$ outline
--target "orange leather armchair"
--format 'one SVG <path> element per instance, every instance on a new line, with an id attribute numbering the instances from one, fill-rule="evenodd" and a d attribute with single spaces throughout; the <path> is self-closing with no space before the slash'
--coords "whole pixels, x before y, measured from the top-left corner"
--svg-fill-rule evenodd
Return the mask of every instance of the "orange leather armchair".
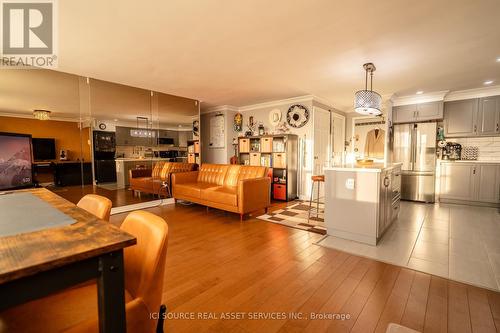
<path id="1" fill-rule="evenodd" d="M 77 206 L 87 211 L 102 220 L 109 221 L 112 204 L 111 200 L 105 197 L 93 194 L 86 194 L 77 204 Z"/>
<path id="2" fill-rule="evenodd" d="M 157 313 L 160 309 L 163 291 L 164 271 L 168 240 L 168 225 L 162 218 L 145 211 L 136 211 L 129 214 L 123 223 L 121 229 L 137 237 L 137 245 L 124 249 L 125 275 L 125 293 L 127 332 L 132 333 L 155 332 L 157 321 L 151 318 L 151 313 Z M 98 332 L 97 303 L 97 288 L 95 284 L 84 284 L 41 299 L 32 301 L 0 313 L 0 332 Z"/>

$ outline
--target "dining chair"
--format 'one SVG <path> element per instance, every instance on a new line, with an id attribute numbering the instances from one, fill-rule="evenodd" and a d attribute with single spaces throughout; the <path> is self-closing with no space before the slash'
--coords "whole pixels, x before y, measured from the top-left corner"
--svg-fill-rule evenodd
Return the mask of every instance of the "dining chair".
<path id="1" fill-rule="evenodd" d="M 88 194 L 81 198 L 77 205 L 77 206 L 87 211 L 102 220 L 109 221 L 112 206 L 112 202 L 107 198 L 99 195 L 93 194 Z"/>
<path id="2" fill-rule="evenodd" d="M 166 309 L 162 302 L 165 263 L 168 241 L 168 226 L 164 219 L 151 213 L 143 211 L 134 211 L 127 216 L 120 228 L 133 235 L 137 238 L 137 244 L 124 249 L 126 320 L 128 333 L 145 332 L 163 332 L 163 317 Z M 98 332 L 97 301 L 97 289 L 95 283 L 69 289 L 41 299 L 32 301 L 0 313 L 0 332 L 93 332 Z"/>

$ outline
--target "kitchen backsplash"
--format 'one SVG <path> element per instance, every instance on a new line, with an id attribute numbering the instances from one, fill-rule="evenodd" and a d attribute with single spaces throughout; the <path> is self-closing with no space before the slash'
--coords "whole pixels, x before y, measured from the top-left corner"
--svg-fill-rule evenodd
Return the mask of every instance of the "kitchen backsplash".
<path id="1" fill-rule="evenodd" d="M 139 157 L 139 156 L 143 157 L 145 152 L 148 147 L 136 146 L 116 146 L 116 151 L 115 155 L 118 157 L 127 157 L 125 158 L 134 157 Z M 159 145 L 151 147 L 153 151 L 167 151 L 171 150 L 182 151 L 187 151 L 187 148 L 172 147 L 171 145 Z"/>
<path id="2" fill-rule="evenodd" d="M 453 139 L 451 138 L 446 141 L 451 142 L 455 142 L 461 144 L 463 149 L 464 146 L 474 146 L 478 147 L 479 151 L 478 160 L 487 161 L 500 161 L 500 137 L 482 137 L 480 138 L 457 138 Z"/>

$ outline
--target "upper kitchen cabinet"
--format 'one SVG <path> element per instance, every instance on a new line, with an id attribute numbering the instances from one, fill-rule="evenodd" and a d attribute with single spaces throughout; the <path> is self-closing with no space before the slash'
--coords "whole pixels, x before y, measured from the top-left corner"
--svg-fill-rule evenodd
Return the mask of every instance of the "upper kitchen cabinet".
<path id="1" fill-rule="evenodd" d="M 479 99 L 472 99 L 453 101 L 444 103 L 444 129 L 446 137 L 464 137 L 477 135 L 477 118 Z"/>
<path id="2" fill-rule="evenodd" d="M 437 102 L 433 102 L 417 104 L 417 121 L 438 120 L 443 119 L 443 114 L 444 104 L 441 100 Z"/>
<path id="3" fill-rule="evenodd" d="M 477 129 L 479 135 L 494 135 L 499 134 L 500 102 L 500 96 L 494 96 L 492 97 L 487 97 L 479 99 L 479 105 L 477 121 Z"/>
<path id="4" fill-rule="evenodd" d="M 439 102 L 432 102 L 399 106 L 393 108 L 393 124 L 402 123 L 409 123 L 422 121 L 435 120 L 439 120 L 443 118 L 443 102 L 437 101 Z"/>
<path id="5" fill-rule="evenodd" d="M 444 123 L 445 137 L 461 137 L 490 136 L 500 134 L 499 123 L 500 125 L 500 96 L 488 97 L 448 102 L 445 103 Z"/>

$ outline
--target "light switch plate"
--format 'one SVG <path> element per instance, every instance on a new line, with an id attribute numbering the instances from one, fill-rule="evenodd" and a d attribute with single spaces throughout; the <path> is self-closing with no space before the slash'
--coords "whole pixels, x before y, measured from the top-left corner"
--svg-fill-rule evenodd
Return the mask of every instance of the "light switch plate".
<path id="1" fill-rule="evenodd" d="M 345 186 L 347 189 L 354 190 L 355 186 L 355 182 L 354 178 L 348 178 L 345 183 Z"/>

